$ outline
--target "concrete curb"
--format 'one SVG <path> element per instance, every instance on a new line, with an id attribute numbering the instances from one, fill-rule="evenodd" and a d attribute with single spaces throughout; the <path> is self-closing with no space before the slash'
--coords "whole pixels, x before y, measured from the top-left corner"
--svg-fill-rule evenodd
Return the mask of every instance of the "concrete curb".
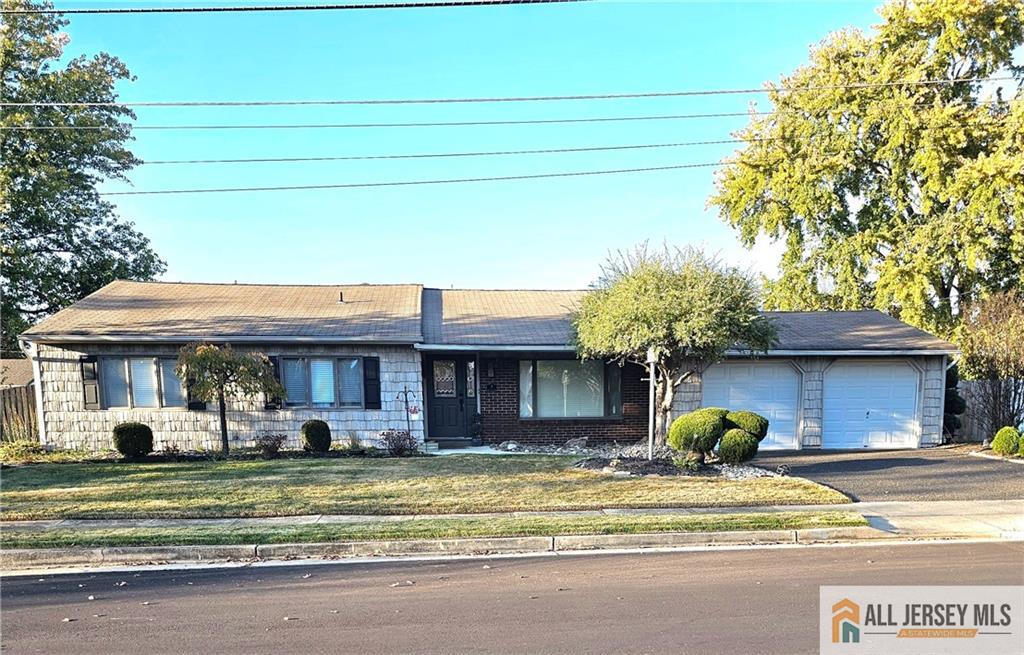
<path id="1" fill-rule="evenodd" d="M 776 544 L 807 544 L 824 542 L 893 539 L 900 535 L 865 526 L 788 530 L 769 530 L 655 533 L 611 535 L 571 535 L 524 537 L 414 540 L 248 545 L 214 545 L 0 550 L 0 571 L 14 571 L 21 569 L 73 565 L 140 564 L 158 562 L 206 562 L 239 560 L 409 556 L 414 555 L 490 555 L 536 553 L 552 553 L 589 550 L 646 549 L 694 546 Z"/>
<path id="2" fill-rule="evenodd" d="M 968 455 L 975 457 L 997 461 L 1011 462 L 1017 464 L 1024 464 L 1024 458 L 1016 458 L 1008 457 L 982 452 L 972 452 Z"/>

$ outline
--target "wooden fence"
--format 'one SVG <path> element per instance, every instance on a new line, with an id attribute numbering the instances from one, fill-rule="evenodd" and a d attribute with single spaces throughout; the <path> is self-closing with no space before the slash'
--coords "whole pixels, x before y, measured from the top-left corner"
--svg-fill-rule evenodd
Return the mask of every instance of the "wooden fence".
<path id="1" fill-rule="evenodd" d="M 0 389 L 0 428 L 3 432 L 3 440 L 9 440 L 23 438 L 38 439 L 38 433 L 36 427 L 36 409 L 34 387 L 30 384 L 28 385 L 11 387 Z"/>

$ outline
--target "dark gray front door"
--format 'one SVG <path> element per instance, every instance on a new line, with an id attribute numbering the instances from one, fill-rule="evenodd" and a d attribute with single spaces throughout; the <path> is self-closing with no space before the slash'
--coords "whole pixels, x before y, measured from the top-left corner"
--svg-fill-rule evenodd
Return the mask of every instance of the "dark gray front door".
<path id="1" fill-rule="evenodd" d="M 469 416 L 475 409 L 475 390 L 470 390 L 467 394 L 467 363 L 471 359 L 463 357 L 436 356 L 427 358 L 425 364 L 425 376 L 427 383 L 428 405 L 427 409 L 428 421 L 428 436 L 432 438 L 457 438 L 468 437 Z"/>

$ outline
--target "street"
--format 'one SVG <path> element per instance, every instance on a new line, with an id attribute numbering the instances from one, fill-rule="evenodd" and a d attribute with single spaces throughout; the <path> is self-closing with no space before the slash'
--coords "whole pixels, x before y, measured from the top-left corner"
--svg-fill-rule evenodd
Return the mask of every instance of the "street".
<path id="1" fill-rule="evenodd" d="M 1024 584 L 1024 544 L 1017 542 L 735 550 L 405 563 L 396 562 L 89 574 L 5 578 L 1 588 L 4 653 L 376 653 L 409 652 L 568 653 L 631 652 L 792 654 L 817 652 L 818 585 L 829 584 Z"/>

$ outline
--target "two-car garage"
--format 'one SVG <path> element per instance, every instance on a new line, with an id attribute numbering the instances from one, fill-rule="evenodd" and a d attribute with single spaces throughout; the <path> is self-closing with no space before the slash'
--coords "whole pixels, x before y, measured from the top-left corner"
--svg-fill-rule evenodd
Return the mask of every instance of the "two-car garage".
<path id="1" fill-rule="evenodd" d="M 820 444 L 822 448 L 849 449 L 872 448 L 913 448 L 919 445 L 921 432 L 920 409 L 922 371 L 906 359 L 882 359 L 832 358 L 813 361 L 786 359 L 734 360 L 713 365 L 704 372 L 702 383 L 702 407 L 714 406 L 754 411 L 767 417 L 770 423 L 769 435 L 761 445 L 762 449 L 800 449 L 805 424 L 817 421 L 820 426 Z"/>

